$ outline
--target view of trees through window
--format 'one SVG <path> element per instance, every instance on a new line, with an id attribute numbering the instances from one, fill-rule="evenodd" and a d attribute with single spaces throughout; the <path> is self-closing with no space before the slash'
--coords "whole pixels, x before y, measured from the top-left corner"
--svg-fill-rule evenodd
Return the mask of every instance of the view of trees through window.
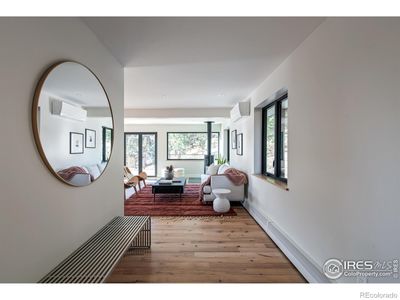
<path id="1" fill-rule="evenodd" d="M 167 160 L 182 160 L 186 159 L 191 160 L 203 160 L 205 155 L 207 154 L 207 132 L 167 132 L 167 145 L 168 151 Z M 213 132 L 212 135 L 211 151 L 213 156 L 218 158 L 219 152 L 219 132 Z"/>
<path id="2" fill-rule="evenodd" d="M 286 182 L 288 177 L 288 99 L 286 94 L 277 100 L 267 105 L 263 110 L 263 168 L 263 172 L 264 174 Z"/>
<path id="3" fill-rule="evenodd" d="M 274 174 L 275 160 L 275 109 L 275 105 L 274 105 L 267 109 L 266 124 L 266 171 L 269 173 Z"/>
<path id="4" fill-rule="evenodd" d="M 103 127 L 102 135 L 103 135 L 102 139 L 103 143 L 102 148 L 102 156 L 103 162 L 105 162 L 109 160 L 111 154 L 112 146 L 113 133 L 113 129 L 107 127 Z"/>
<path id="5" fill-rule="evenodd" d="M 125 137 L 125 165 L 130 168 L 133 174 L 139 174 L 139 134 L 126 134 Z"/>

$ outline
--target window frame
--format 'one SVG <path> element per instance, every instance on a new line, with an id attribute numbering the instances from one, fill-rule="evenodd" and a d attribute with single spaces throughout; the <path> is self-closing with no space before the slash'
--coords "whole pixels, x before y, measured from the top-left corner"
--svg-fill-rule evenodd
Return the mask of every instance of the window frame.
<path id="1" fill-rule="evenodd" d="M 113 128 L 108 127 L 104 126 L 102 126 L 102 162 L 108 162 L 111 157 L 112 152 L 113 148 L 114 135 Z M 110 155 L 108 159 L 106 159 L 106 130 L 110 130 L 111 132 L 111 146 Z"/>
<path id="2" fill-rule="evenodd" d="M 204 159 L 204 157 L 200 159 L 174 159 L 169 157 L 168 144 L 169 146 L 169 134 L 207 134 L 207 132 L 205 132 L 201 131 L 201 132 L 192 131 L 190 132 L 167 132 L 167 143 L 166 147 L 167 155 L 167 161 L 203 161 Z M 213 131 L 212 134 L 215 134 L 215 132 L 218 136 L 218 151 L 217 156 L 221 155 L 220 154 L 220 132 L 216 131 Z M 207 155 L 206 153 L 205 155 Z"/>
<path id="3" fill-rule="evenodd" d="M 281 161 L 283 157 L 283 147 L 281 131 L 281 126 L 282 114 L 281 116 L 282 108 L 282 102 L 288 98 L 288 94 L 287 92 L 281 96 L 277 99 L 269 103 L 262 108 L 262 173 L 263 175 L 285 183 L 287 184 L 288 178 L 281 177 Z M 274 163 L 274 173 L 267 172 L 266 164 L 267 142 L 266 133 L 267 135 L 266 124 L 266 120 L 267 110 L 275 105 L 275 152 Z"/>

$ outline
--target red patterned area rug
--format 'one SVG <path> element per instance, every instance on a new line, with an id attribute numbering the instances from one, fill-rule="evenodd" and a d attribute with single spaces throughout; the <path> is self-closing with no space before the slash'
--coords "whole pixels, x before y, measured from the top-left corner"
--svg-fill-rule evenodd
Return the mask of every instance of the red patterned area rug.
<path id="1" fill-rule="evenodd" d="M 214 212 L 211 201 L 209 204 L 204 204 L 199 199 L 199 194 L 200 184 L 187 184 L 181 199 L 178 194 L 156 194 L 155 202 L 153 199 L 152 187 L 148 185 L 125 201 L 124 211 L 126 216 L 144 215 L 157 216 L 220 216 L 222 214 Z M 223 214 L 226 216 L 235 216 L 236 214 L 232 208 L 228 212 Z"/>

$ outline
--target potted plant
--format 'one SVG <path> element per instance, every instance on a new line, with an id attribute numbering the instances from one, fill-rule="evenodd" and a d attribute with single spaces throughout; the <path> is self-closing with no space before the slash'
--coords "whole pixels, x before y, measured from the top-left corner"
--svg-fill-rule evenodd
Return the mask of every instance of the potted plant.
<path id="1" fill-rule="evenodd" d="M 219 156 L 216 160 L 218 165 L 221 165 L 227 163 L 227 159 L 222 156 Z"/>
<path id="2" fill-rule="evenodd" d="M 167 166 L 164 172 L 165 179 L 170 180 L 172 180 L 174 176 L 174 168 L 171 164 L 170 166 Z"/>

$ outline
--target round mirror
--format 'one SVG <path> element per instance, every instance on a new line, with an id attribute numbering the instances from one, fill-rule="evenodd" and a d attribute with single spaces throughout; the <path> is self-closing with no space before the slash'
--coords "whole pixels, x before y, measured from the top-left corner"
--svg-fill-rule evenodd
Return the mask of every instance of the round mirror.
<path id="1" fill-rule="evenodd" d="M 113 119 L 110 104 L 106 93 L 101 83 L 91 70 L 79 63 L 68 61 L 52 65 L 43 75 L 39 82 L 35 92 L 32 111 L 32 122 L 35 140 L 41 156 L 49 170 L 60 180 L 72 186 L 86 186 L 98 179 L 104 171 L 110 158 L 113 142 Z"/>

